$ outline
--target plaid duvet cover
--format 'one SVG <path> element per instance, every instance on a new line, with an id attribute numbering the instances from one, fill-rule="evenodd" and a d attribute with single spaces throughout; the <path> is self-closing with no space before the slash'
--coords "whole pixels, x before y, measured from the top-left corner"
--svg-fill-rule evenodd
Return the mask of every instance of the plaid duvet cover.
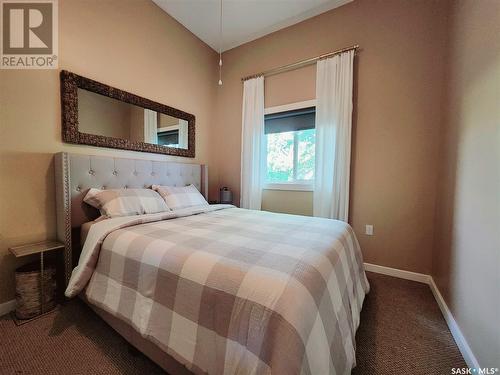
<path id="1" fill-rule="evenodd" d="M 351 227 L 340 221 L 241 209 L 225 205 L 180 210 L 176 212 L 111 219 L 94 224 L 89 233 L 78 266 L 73 273 L 66 295 L 73 296 L 85 288 L 86 297 L 90 302 L 125 321 L 141 334 L 196 374 L 349 374 L 355 363 L 355 335 L 365 294 L 369 290 L 358 242 Z"/>

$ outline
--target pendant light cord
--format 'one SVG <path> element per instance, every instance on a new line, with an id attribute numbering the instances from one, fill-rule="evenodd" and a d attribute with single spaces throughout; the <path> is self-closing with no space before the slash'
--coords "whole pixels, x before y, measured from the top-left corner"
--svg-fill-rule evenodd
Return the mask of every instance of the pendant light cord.
<path id="1" fill-rule="evenodd" d="M 223 0 L 220 0 L 220 13 L 219 34 L 219 81 L 219 85 L 222 85 L 222 34 L 223 28 L 222 30 L 223 24 L 223 20 L 222 22 L 223 16 Z"/>

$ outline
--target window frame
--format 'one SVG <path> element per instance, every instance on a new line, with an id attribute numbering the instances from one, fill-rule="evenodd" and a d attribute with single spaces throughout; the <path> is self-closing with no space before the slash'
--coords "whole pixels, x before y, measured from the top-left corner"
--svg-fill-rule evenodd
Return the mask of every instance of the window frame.
<path id="1" fill-rule="evenodd" d="M 263 190 L 274 190 L 297 191 L 314 191 L 314 180 L 295 180 L 297 169 L 297 158 L 296 154 L 298 153 L 298 137 L 296 133 L 294 133 L 294 166 L 293 164 L 294 181 L 288 182 L 272 182 L 264 181 Z M 264 113 L 265 115 L 312 107 L 316 107 L 316 99 L 304 101 L 277 106 L 269 107 L 265 108 Z M 267 176 L 267 139 L 265 134 L 263 134 L 263 144 L 265 152 L 265 157 L 262 163 L 263 165 L 264 176 Z"/>

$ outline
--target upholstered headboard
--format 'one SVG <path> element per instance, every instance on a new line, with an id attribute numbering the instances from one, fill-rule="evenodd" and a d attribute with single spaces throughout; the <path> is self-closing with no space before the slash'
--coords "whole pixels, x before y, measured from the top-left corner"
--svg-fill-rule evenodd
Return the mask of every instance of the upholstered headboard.
<path id="1" fill-rule="evenodd" d="M 130 159 L 79 154 L 59 153 L 55 155 L 55 172 L 57 215 L 57 238 L 65 244 L 64 259 L 65 279 L 67 283 L 76 260 L 72 258 L 74 249 L 80 246 L 74 242 L 74 233 L 79 233 L 79 229 L 83 223 L 93 220 L 98 217 L 98 212 L 83 202 L 83 198 L 90 188 L 108 189 L 121 188 L 149 188 L 152 184 L 175 186 L 182 186 L 193 184 L 207 199 L 208 187 L 208 173 L 206 165 L 158 161 L 143 159 Z"/>

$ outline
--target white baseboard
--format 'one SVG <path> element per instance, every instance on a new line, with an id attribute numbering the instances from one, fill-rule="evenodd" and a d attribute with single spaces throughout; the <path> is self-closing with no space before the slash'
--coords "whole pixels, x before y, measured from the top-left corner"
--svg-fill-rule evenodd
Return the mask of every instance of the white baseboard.
<path id="1" fill-rule="evenodd" d="M 7 314 L 15 309 L 16 302 L 15 300 L 11 300 L 0 304 L 0 316 Z"/>
<path id="2" fill-rule="evenodd" d="M 396 277 L 400 278 L 428 284 L 431 277 L 430 275 L 403 270 L 372 264 L 368 263 L 364 263 L 365 269 L 367 271 Z"/>
<path id="3" fill-rule="evenodd" d="M 474 354 L 468 344 L 465 338 L 447 305 L 439 290 L 432 277 L 430 277 L 429 285 L 434 296 L 446 321 L 448 326 L 457 345 L 468 367 L 477 369 L 480 368 L 479 364 Z"/>
<path id="4" fill-rule="evenodd" d="M 467 341 L 446 303 L 433 279 L 431 275 L 429 275 L 403 270 L 382 266 L 372 264 L 368 263 L 364 263 L 366 271 L 387 275 L 400 278 L 428 284 L 435 298 L 453 337 L 468 367 L 477 369 L 480 368 L 479 364 Z"/>

